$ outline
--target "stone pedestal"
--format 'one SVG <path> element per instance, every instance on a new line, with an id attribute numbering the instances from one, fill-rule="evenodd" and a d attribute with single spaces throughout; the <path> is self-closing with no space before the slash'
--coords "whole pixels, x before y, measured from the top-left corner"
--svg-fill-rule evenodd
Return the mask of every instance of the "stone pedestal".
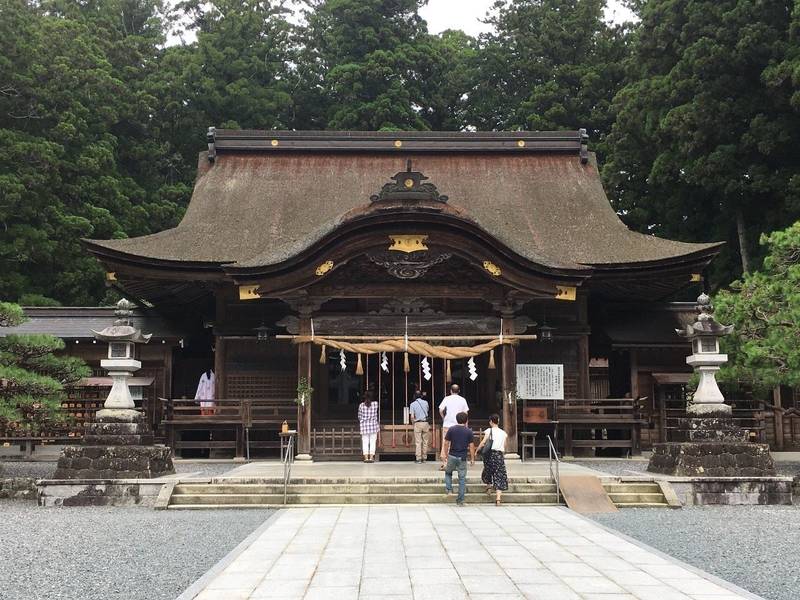
<path id="1" fill-rule="evenodd" d="M 134 410 L 113 410 L 106 409 L 98 411 L 95 422 L 87 425 L 82 446 L 68 446 L 64 448 L 58 462 L 54 479 L 147 479 L 175 473 L 172 461 L 172 452 L 169 447 L 153 445 L 153 435 L 146 422 L 143 414 Z"/>
<path id="2" fill-rule="evenodd" d="M 712 416 L 681 419 L 675 434 L 677 442 L 655 444 L 647 471 L 678 476 L 733 477 L 763 477 L 776 475 L 768 445 L 748 443 L 748 432 L 736 426 L 731 417 L 723 413 Z"/>

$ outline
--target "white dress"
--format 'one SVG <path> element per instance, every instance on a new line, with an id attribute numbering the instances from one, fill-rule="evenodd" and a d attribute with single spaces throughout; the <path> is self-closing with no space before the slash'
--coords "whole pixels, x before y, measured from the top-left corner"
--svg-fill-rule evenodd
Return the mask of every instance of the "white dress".
<path id="1" fill-rule="evenodd" d="M 214 407 L 215 403 L 213 401 L 215 397 L 215 376 L 213 371 L 203 372 L 200 378 L 195 396 L 195 400 L 200 400 L 200 406 L 203 408 L 207 408 Z M 211 400 L 211 402 L 203 402 L 205 401 Z"/>

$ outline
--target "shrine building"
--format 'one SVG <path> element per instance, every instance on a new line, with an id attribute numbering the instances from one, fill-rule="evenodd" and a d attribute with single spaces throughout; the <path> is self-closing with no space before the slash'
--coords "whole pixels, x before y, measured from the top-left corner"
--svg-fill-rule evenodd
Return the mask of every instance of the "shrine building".
<path id="1" fill-rule="evenodd" d="M 152 421 L 178 453 L 231 451 L 238 455 L 271 451 L 284 420 L 299 431 L 298 451 L 321 460 L 359 455 L 357 405 L 368 388 L 380 397 L 379 456 L 414 454 L 405 410 L 418 388 L 437 404 L 455 382 L 470 405 L 470 423 L 481 428 L 494 411 L 510 435 L 509 453 L 520 452 L 520 443 L 544 445 L 549 434 L 568 455 L 613 450 L 631 453 L 667 437 L 667 404 L 688 380 L 687 344 L 672 332 L 694 318 L 689 305 L 671 301 L 696 297 L 704 269 L 720 249 L 720 243 L 684 243 L 633 232 L 624 225 L 608 202 L 585 132 L 307 132 L 209 129 L 207 150 L 200 155 L 194 191 L 185 216 L 176 228 L 137 238 L 85 241 L 87 249 L 106 267 L 108 285 L 184 333 L 171 361 L 170 388 L 155 405 Z M 213 409 L 202 411 L 194 395 L 199 377 L 214 369 Z M 434 428 L 441 418 L 434 409 Z"/>

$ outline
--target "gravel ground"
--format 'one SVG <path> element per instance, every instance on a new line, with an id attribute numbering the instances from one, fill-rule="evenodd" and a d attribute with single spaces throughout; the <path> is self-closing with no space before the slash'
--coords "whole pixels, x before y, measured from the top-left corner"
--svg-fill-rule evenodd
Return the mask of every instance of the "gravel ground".
<path id="1" fill-rule="evenodd" d="M 591 516 L 594 520 L 763 597 L 769 600 L 797 600 L 800 587 L 800 573 L 797 569 L 800 559 L 800 508 L 771 506 L 717 507 L 687 507 L 679 510 L 651 509 L 625 509 L 617 513 Z"/>
<path id="2" fill-rule="evenodd" d="M 0 599 L 5 600 L 37 600 L 66 599 L 73 600 L 172 600 L 260 525 L 273 513 L 268 510 L 167 511 L 156 511 L 139 508 L 40 508 L 28 502 L 8 501 L 0 509 Z"/>
<path id="3" fill-rule="evenodd" d="M 6 478 L 19 477 L 31 477 L 36 479 L 51 478 L 56 468 L 56 463 L 52 461 L 41 462 L 29 461 L 1 461 L 0 466 L 0 477 Z M 175 462 L 176 473 L 192 473 L 197 477 L 211 477 L 221 475 L 239 466 L 244 463 L 213 463 L 191 462 Z"/>

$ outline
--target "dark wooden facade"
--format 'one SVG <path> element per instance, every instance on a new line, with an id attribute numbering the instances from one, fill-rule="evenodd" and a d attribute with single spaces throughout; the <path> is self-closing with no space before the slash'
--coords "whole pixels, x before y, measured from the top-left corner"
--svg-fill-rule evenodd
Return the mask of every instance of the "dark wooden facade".
<path id="1" fill-rule="evenodd" d="M 108 268 L 109 280 L 129 297 L 182 324 L 199 350 L 189 382 L 204 359 L 216 369 L 218 399 L 295 403 L 298 376 L 308 378 L 314 391 L 311 403 L 296 409 L 300 453 L 325 454 L 335 442 L 352 453 L 356 404 L 367 386 L 381 390 L 382 452 L 407 452 L 408 434 L 402 411 L 416 384 L 438 402 L 450 382 L 460 383 L 479 425 L 492 412 L 499 411 L 511 438 L 509 452 L 517 452 L 519 427 L 537 427 L 517 414 L 525 407 L 516 400 L 516 364 L 563 364 L 565 399 L 647 396 L 648 405 L 636 408 L 642 443 L 648 444 L 664 436 L 655 384 L 685 379 L 685 345 L 667 330 L 668 343 L 621 340 L 615 328 L 691 285 L 718 251 L 718 244 L 685 244 L 629 232 L 608 204 L 583 132 L 462 134 L 424 133 L 240 132 L 211 130 L 208 153 L 202 153 L 195 193 L 184 221 L 175 229 L 131 240 L 87 241 L 87 248 Z M 362 356 L 364 375 L 355 375 L 355 354 L 346 355 L 347 370 L 341 371 L 338 351 L 329 349 L 323 361 L 319 344 L 292 342 L 287 336 L 439 337 L 460 335 L 464 340 L 439 343 L 471 346 L 470 336 L 538 335 L 543 324 L 554 327 L 552 342 L 528 339 L 496 349 L 492 370 L 487 353 L 477 357 L 478 380 L 469 380 L 465 360 L 451 360 L 449 380 L 444 360 L 433 359 L 433 380 L 422 381 L 419 356 L 410 356 L 410 371 L 404 373 L 402 352 L 390 357 L 390 372 L 379 369 L 379 356 Z M 269 327 L 272 339 L 259 343 L 256 328 Z M 265 448 L 274 432 L 263 431 Z M 556 405 L 546 420 L 559 416 Z"/>

